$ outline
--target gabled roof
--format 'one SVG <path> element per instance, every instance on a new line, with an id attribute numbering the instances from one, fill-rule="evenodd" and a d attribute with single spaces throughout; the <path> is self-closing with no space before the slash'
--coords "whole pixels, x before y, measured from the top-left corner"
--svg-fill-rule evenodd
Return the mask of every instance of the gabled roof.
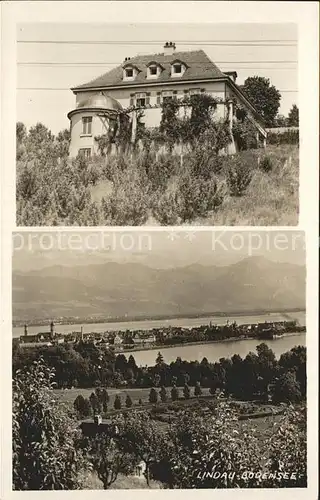
<path id="1" fill-rule="evenodd" d="M 203 50 L 194 51 L 175 52 L 171 55 L 165 55 L 164 53 L 139 56 L 133 57 L 126 61 L 127 64 L 134 65 L 141 71 L 131 83 L 131 85 L 138 84 L 150 83 L 150 80 L 147 80 L 147 67 L 150 62 L 156 62 L 161 65 L 164 69 L 156 80 L 165 83 L 169 83 L 173 81 L 171 74 L 171 63 L 178 60 L 186 64 L 187 68 L 181 77 L 175 77 L 174 82 L 204 79 L 226 78 L 225 74 L 221 72 L 219 68 L 212 62 Z M 128 81 L 123 81 L 123 66 L 121 65 L 85 84 L 72 88 L 72 90 L 77 91 L 84 89 L 91 89 L 104 87 L 123 86 L 128 86 Z"/>

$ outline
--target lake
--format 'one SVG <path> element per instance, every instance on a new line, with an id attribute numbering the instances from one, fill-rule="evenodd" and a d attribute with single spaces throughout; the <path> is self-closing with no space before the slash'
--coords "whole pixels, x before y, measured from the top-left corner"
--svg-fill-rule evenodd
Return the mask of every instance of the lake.
<path id="1" fill-rule="evenodd" d="M 80 331 L 82 325 L 84 333 L 98 332 L 102 332 L 114 330 L 120 331 L 133 330 L 149 330 L 153 328 L 170 327 L 168 326 L 177 327 L 190 328 L 209 324 L 211 320 L 213 324 L 224 325 L 227 320 L 234 321 L 240 324 L 254 323 L 268 321 L 272 321 L 297 320 L 301 326 L 305 326 L 305 311 L 297 312 L 276 312 L 260 315 L 236 316 L 231 315 L 223 317 L 211 316 L 206 316 L 198 318 L 185 318 L 150 320 L 119 322 L 76 324 L 61 325 L 57 324 L 55 327 L 56 333 L 66 334 L 75 331 Z M 28 334 L 35 334 L 40 332 L 49 331 L 50 327 L 48 325 L 44 326 L 32 326 L 28 327 Z M 13 337 L 18 337 L 24 333 L 24 327 L 13 327 Z"/>
<path id="2" fill-rule="evenodd" d="M 273 351 L 278 359 L 282 353 L 283 353 L 298 345 L 306 346 L 306 333 L 298 333 L 277 339 L 271 340 L 265 340 L 247 339 L 235 341 L 222 341 L 209 344 L 191 345 L 186 345 L 177 347 L 159 348 L 148 350 L 135 351 L 131 353 L 133 355 L 138 366 L 150 366 L 154 365 L 158 352 L 161 352 L 165 362 L 169 363 L 176 360 L 177 357 L 181 357 L 182 360 L 193 361 L 197 360 L 200 361 L 205 357 L 211 362 L 219 361 L 221 357 L 231 357 L 235 354 L 239 354 L 243 358 L 251 351 L 256 353 L 256 346 L 263 342 L 267 344 Z M 130 353 L 126 353 L 127 359 Z"/>

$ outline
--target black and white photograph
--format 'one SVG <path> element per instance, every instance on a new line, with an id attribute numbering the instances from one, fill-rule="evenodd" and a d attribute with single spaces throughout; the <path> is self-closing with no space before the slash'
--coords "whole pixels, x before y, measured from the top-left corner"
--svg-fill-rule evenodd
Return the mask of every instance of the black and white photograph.
<path id="1" fill-rule="evenodd" d="M 298 26 L 292 23 L 246 24 L 95 24 L 20 24 L 17 30 L 16 220 L 18 226 L 164 226 L 191 225 L 228 226 L 289 226 L 298 224 L 299 204 L 299 103 L 298 80 Z"/>
<path id="2" fill-rule="evenodd" d="M 13 358 L 13 486 L 15 490 L 273 488 L 303 488 L 307 487 L 306 452 L 306 346 L 305 253 L 303 232 L 138 232 L 93 233 L 51 232 L 13 233 Z"/>
<path id="3" fill-rule="evenodd" d="M 193 500 L 195 496 L 232 498 L 312 500 L 318 497 L 318 395 L 319 297 L 318 293 L 319 153 L 319 3 L 311 1 L 85 1 L 0 1 L 0 112 L 1 324 L 0 373 L 0 498 L 4 500 L 89 497 L 102 500 L 107 489 L 110 499 L 167 500 L 168 495 Z"/>

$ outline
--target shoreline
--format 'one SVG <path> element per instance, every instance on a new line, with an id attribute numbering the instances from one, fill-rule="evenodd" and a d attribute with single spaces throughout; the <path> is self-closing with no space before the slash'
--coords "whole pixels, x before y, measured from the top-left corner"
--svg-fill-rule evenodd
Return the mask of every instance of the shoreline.
<path id="1" fill-rule="evenodd" d="M 165 321 L 163 322 L 182 320 L 203 319 L 212 318 L 213 321 L 216 318 L 224 318 L 231 319 L 235 317 L 241 317 L 250 316 L 254 317 L 263 315 L 268 316 L 272 314 L 278 314 L 283 315 L 302 312 L 306 313 L 306 309 L 291 308 L 279 310 L 275 309 L 269 310 L 251 310 L 227 312 L 211 312 L 200 314 L 189 314 L 155 317 L 150 318 L 148 317 L 113 318 L 101 319 L 93 319 L 95 318 L 86 319 L 76 318 L 68 320 L 54 320 L 55 326 L 66 326 L 98 324 L 127 323 L 139 323 L 159 321 Z M 12 329 L 22 328 L 26 323 L 28 327 L 47 327 L 50 323 L 51 319 L 44 322 L 37 321 L 33 322 L 17 320 L 12 322 Z"/>
<path id="2" fill-rule="evenodd" d="M 127 349 L 115 350 L 115 352 L 125 354 L 129 352 L 140 352 L 154 350 L 154 351 L 163 349 L 179 347 L 195 346 L 213 344 L 220 343 L 235 342 L 243 340 L 255 340 L 259 343 L 263 343 L 271 339 L 261 339 L 254 337 L 234 337 L 230 338 L 218 340 L 201 341 L 181 343 L 176 344 L 164 345 L 141 347 Z M 302 332 L 294 332 L 285 334 L 281 336 L 277 339 L 272 339 L 273 340 L 279 340 L 285 337 L 297 336 L 302 334 L 306 334 L 306 330 Z"/>

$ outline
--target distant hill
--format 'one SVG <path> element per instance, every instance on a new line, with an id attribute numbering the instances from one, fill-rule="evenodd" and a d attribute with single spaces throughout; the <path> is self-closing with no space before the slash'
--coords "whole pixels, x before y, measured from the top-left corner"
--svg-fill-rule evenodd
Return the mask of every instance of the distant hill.
<path id="1" fill-rule="evenodd" d="M 202 266 L 197 264 L 171 269 L 156 269 L 137 263 L 129 263 L 121 264 L 112 262 L 85 266 L 70 267 L 57 265 L 34 271 L 13 273 L 13 321 L 28 321 L 66 316 L 84 318 L 89 316 L 104 317 L 137 317 L 181 314 L 210 313 L 221 310 L 225 312 L 268 309 L 305 308 L 305 267 L 293 264 L 272 262 L 263 257 L 249 257 L 229 266 Z"/>

